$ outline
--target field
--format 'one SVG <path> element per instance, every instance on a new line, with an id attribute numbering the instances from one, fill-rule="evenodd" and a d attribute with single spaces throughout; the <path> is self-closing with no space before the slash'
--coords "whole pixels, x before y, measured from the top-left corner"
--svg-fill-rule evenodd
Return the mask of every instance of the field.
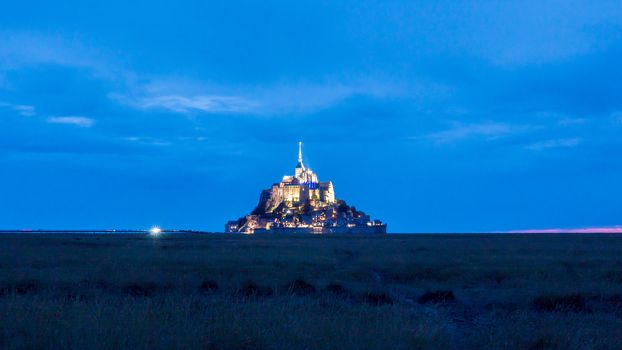
<path id="1" fill-rule="evenodd" d="M 0 349 L 124 349 L 375 349 L 622 349 L 622 236 L 598 235 L 392 235 L 385 237 L 300 236 L 286 237 L 253 237 L 238 235 L 41 235 L 0 235 Z"/>

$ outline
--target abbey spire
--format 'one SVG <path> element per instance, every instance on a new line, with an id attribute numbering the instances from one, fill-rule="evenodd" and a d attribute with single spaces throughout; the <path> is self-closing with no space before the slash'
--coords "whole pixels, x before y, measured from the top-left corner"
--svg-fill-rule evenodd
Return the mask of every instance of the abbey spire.
<path id="1" fill-rule="evenodd" d="M 295 169 L 295 177 L 298 178 L 302 178 L 304 173 L 305 174 L 307 169 L 305 167 L 302 160 L 302 142 L 298 142 L 298 162 Z"/>
<path id="2" fill-rule="evenodd" d="M 303 170 L 305 170 L 304 163 L 303 165 L 302 152 L 302 142 L 299 142 L 298 145 L 299 146 L 298 153 L 298 162 L 296 168 L 300 168 Z"/>

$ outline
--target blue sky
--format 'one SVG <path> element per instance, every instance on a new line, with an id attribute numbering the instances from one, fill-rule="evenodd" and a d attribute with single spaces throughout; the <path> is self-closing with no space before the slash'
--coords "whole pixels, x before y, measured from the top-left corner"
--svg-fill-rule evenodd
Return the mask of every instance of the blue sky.
<path id="1" fill-rule="evenodd" d="M 145 228 L 154 225 L 183 229 L 222 230 L 225 222 L 249 212 L 256 204 L 260 191 L 294 170 L 297 142 L 305 142 L 305 161 L 325 180 L 333 180 L 337 196 L 389 224 L 389 231 L 502 231 L 545 228 L 604 227 L 622 225 L 622 69 L 622 4 L 618 1 L 266 1 L 135 1 L 8 2 L 0 13 L 0 228 L 15 229 Z"/>

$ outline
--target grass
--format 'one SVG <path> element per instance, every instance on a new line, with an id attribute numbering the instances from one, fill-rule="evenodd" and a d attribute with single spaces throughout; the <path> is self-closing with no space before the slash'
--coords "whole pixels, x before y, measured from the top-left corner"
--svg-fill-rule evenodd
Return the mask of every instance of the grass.
<path id="1" fill-rule="evenodd" d="M 0 349 L 134 348 L 143 349 L 199 348 L 204 349 L 470 349 L 493 348 L 516 349 L 620 349 L 622 345 L 622 236 L 598 235 L 399 235 L 384 237 L 302 236 L 280 237 L 252 237 L 237 235 L 165 235 L 158 237 L 131 235 L 0 235 Z"/>

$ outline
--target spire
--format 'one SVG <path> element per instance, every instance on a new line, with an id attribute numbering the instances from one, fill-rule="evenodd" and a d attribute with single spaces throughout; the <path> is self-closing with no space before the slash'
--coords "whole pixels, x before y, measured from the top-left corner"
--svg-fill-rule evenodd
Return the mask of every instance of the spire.
<path id="1" fill-rule="evenodd" d="M 302 169 L 300 170 L 302 171 L 306 170 L 302 161 L 302 142 L 299 142 L 298 158 L 298 162 L 296 168 L 297 169 Z M 297 171 L 296 176 L 300 175 L 299 174 L 298 170 Z"/>

